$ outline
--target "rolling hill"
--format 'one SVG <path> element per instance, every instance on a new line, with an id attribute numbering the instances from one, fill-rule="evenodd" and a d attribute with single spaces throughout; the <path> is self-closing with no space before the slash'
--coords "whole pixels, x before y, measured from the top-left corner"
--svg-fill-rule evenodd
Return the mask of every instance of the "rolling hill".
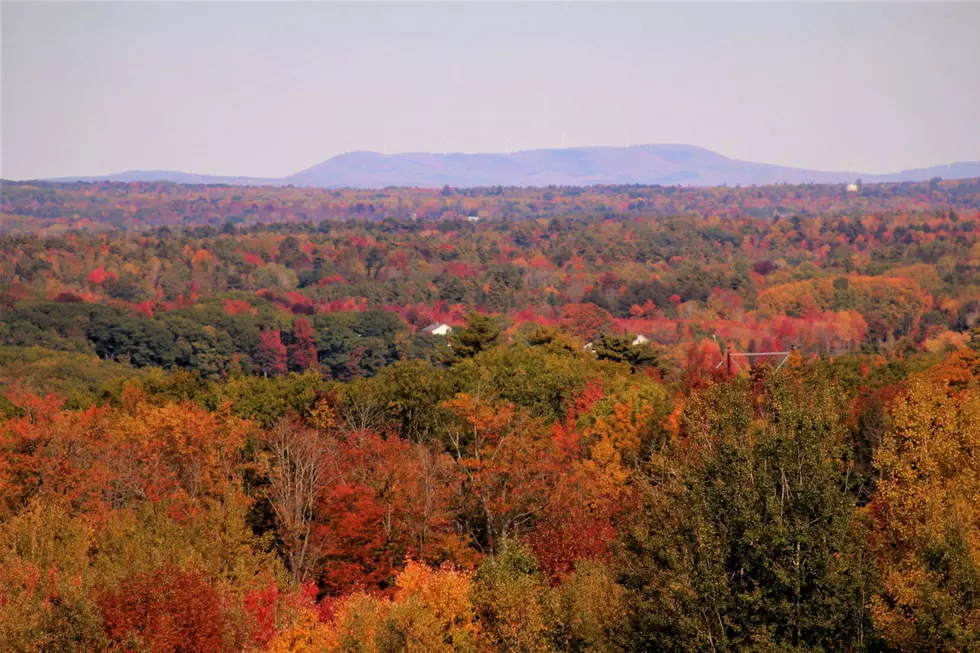
<path id="1" fill-rule="evenodd" d="M 941 177 L 948 179 L 980 177 L 980 162 L 963 162 L 886 174 L 873 174 L 809 170 L 733 159 L 703 148 L 687 145 L 642 145 L 627 147 L 597 147 L 529 150 L 512 153 L 441 154 L 425 153 L 383 154 L 365 151 L 342 154 L 284 178 L 227 177 L 168 171 L 132 171 L 101 176 L 62 178 L 53 181 L 170 181 L 175 183 L 371 188 L 394 186 L 422 187 L 527 186 L 617 184 L 649 184 L 689 186 L 760 185 L 783 183 L 841 183 L 861 179 L 868 182 L 920 181 Z"/>

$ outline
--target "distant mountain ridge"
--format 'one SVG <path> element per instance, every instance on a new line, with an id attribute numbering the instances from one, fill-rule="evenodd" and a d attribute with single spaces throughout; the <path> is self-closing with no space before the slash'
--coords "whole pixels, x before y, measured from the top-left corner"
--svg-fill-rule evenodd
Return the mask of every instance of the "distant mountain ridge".
<path id="1" fill-rule="evenodd" d="M 171 171 L 134 171 L 98 176 L 59 178 L 48 181 L 166 181 L 178 183 L 320 187 L 324 188 L 443 187 L 507 186 L 538 187 L 553 185 L 638 184 L 691 186 L 760 185 L 783 183 L 846 183 L 860 179 L 866 182 L 922 181 L 938 177 L 953 179 L 980 177 L 980 162 L 960 162 L 887 174 L 819 171 L 737 160 L 700 147 L 685 145 L 641 145 L 625 147 L 596 147 L 528 150 L 510 153 L 444 154 L 423 153 L 385 154 L 361 151 L 338 155 L 307 169 L 283 178 L 262 178 L 204 175 Z"/>

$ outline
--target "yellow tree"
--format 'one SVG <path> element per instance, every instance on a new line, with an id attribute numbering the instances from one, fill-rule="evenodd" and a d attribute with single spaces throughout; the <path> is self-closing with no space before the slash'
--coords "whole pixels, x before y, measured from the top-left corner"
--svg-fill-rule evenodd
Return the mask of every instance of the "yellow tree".
<path id="1" fill-rule="evenodd" d="M 390 609 L 381 635 L 385 650 L 399 650 L 422 653 L 478 651 L 486 649 L 481 644 L 481 628 L 477 620 L 473 597 L 472 573 L 446 565 L 439 569 L 434 569 L 423 564 L 410 561 L 397 578 L 397 595 Z"/>
<path id="2" fill-rule="evenodd" d="M 448 565 L 436 569 L 411 560 L 397 578 L 395 598 L 390 599 L 359 592 L 337 599 L 326 612 L 320 605 L 319 613 L 330 612 L 326 622 L 320 621 L 317 608 L 306 606 L 294 621 L 275 636 L 267 650 L 279 653 L 372 653 L 382 651 L 404 651 L 408 653 L 461 653 L 487 650 L 477 618 L 472 572 L 462 571 Z"/>
<path id="3" fill-rule="evenodd" d="M 980 369 L 980 360 L 968 353 L 910 379 L 906 391 L 892 406 L 893 428 L 885 435 L 875 458 L 881 477 L 870 511 L 875 519 L 874 543 L 883 575 L 884 590 L 872 600 L 875 623 L 889 644 L 902 650 L 976 650 L 980 645 L 980 386 L 975 378 Z"/>
<path id="4" fill-rule="evenodd" d="M 641 449 L 643 431 L 648 428 L 653 414 L 653 407 L 629 397 L 624 400 L 613 402 L 608 415 L 600 415 L 593 425 L 585 429 L 585 435 L 591 446 L 589 456 L 578 464 L 580 474 L 587 480 L 590 493 L 589 502 L 593 504 L 604 499 L 617 498 L 623 491 Z"/>

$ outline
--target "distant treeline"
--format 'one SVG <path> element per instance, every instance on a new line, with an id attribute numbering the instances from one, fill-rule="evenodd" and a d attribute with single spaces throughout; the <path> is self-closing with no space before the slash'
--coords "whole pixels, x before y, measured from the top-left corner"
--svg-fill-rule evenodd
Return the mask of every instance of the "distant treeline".
<path id="1" fill-rule="evenodd" d="M 844 184 L 821 184 L 696 188 L 669 186 L 617 185 L 584 187 L 426 189 L 342 190 L 211 185 L 185 185 L 166 182 L 3 182 L 0 194 L 0 228 L 9 231 L 57 233 L 65 229 L 95 230 L 120 229 L 144 230 L 156 226 L 249 225 L 274 222 L 319 222 L 325 220 L 458 220 L 473 216 L 488 219 L 511 220 L 568 215 L 617 217 L 626 216 L 670 216 L 685 215 L 770 218 L 780 215 L 857 215 L 882 211 L 916 211 L 942 209 L 969 211 L 980 208 L 977 179 L 943 181 L 938 179 L 932 181 L 861 185 L 857 191 L 848 191 Z"/>

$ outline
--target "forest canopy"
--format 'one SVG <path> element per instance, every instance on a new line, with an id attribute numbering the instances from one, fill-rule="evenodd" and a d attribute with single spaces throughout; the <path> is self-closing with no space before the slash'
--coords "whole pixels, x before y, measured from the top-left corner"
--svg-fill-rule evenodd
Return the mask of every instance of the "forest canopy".
<path id="1" fill-rule="evenodd" d="M 195 652 L 248 651 L 964 651 L 980 649 L 980 339 L 980 181 L 864 186 L 855 193 L 836 186 L 688 189 L 645 187 L 336 191 L 157 184 L 5 184 L 0 252 L 0 649 L 16 651 Z"/>

